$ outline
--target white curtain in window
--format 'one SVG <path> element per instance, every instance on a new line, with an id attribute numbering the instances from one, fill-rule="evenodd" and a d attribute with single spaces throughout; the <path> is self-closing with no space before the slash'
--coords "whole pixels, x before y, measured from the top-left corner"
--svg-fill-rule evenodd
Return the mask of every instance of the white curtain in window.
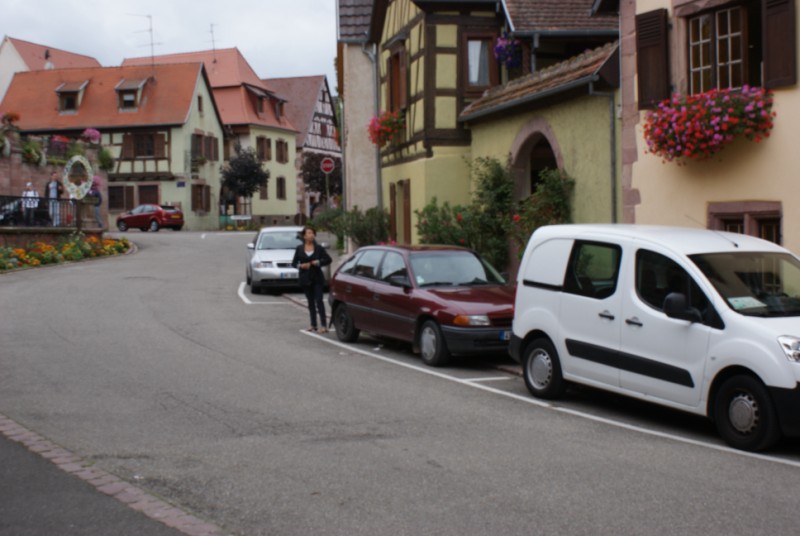
<path id="1" fill-rule="evenodd" d="M 489 86 L 489 41 L 481 40 L 470 40 L 468 44 L 468 84 L 476 86 Z"/>

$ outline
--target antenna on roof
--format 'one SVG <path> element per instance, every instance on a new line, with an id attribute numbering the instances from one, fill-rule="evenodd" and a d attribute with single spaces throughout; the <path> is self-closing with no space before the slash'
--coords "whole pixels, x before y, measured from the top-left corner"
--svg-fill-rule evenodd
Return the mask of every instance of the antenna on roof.
<path id="1" fill-rule="evenodd" d="M 215 24 L 211 23 L 210 26 L 210 30 L 212 46 L 213 62 L 213 63 L 217 63 L 216 56 L 216 50 L 215 43 L 214 28 Z"/>
<path id="2" fill-rule="evenodd" d="M 147 30 L 140 30 L 133 33 L 142 33 L 146 32 L 149 33 L 149 37 L 150 43 L 149 42 L 151 61 L 151 66 L 155 66 L 154 53 L 154 46 L 164 44 L 160 42 L 154 42 L 153 23 L 152 19 L 152 15 L 128 14 L 132 16 L 143 17 L 148 18 L 149 26 Z M 142 46 L 148 46 L 146 45 L 139 45 Z"/>

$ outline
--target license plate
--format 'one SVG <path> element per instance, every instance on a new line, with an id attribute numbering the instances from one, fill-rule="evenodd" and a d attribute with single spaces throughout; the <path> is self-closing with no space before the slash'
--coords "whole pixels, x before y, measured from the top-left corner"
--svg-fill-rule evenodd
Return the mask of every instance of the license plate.
<path id="1" fill-rule="evenodd" d="M 172 217 L 170 218 L 175 219 L 180 219 L 180 216 L 176 214 L 174 214 L 170 216 Z"/>
<path id="2" fill-rule="evenodd" d="M 499 335 L 500 340 L 505 341 L 510 341 L 511 335 L 511 331 L 501 331 Z"/>
<path id="3" fill-rule="evenodd" d="M 297 274 L 295 273 L 281 273 L 280 276 L 281 279 L 295 279 L 297 278 Z"/>

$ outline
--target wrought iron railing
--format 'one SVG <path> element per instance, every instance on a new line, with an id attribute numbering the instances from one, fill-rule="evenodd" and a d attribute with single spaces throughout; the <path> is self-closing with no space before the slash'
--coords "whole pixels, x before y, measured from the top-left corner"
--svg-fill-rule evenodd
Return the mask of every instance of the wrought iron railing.
<path id="1" fill-rule="evenodd" d="M 6 196 L 0 196 L 0 227 L 79 227 L 79 212 L 81 205 L 74 200 L 68 199 L 54 199 L 30 197 Z"/>

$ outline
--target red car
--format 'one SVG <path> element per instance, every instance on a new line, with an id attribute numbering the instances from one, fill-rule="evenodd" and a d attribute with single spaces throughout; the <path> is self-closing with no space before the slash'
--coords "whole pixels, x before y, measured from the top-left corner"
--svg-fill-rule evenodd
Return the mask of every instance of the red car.
<path id="1" fill-rule="evenodd" d="M 473 251 L 455 246 L 426 246 L 370 246 L 359 249 L 340 266 L 331 278 L 329 300 L 338 339 L 347 342 L 355 341 L 362 331 L 410 342 L 426 364 L 433 366 L 446 365 L 453 354 L 507 353 L 513 317 L 514 290 L 495 269 Z"/>
<path id="2" fill-rule="evenodd" d="M 167 205 L 146 204 L 142 204 L 127 212 L 118 216 L 116 220 L 116 224 L 119 231 L 125 232 L 130 228 L 138 228 L 144 231 L 157 231 L 163 227 L 170 228 L 177 231 L 182 229 L 184 222 L 183 212 L 176 207 Z"/>

